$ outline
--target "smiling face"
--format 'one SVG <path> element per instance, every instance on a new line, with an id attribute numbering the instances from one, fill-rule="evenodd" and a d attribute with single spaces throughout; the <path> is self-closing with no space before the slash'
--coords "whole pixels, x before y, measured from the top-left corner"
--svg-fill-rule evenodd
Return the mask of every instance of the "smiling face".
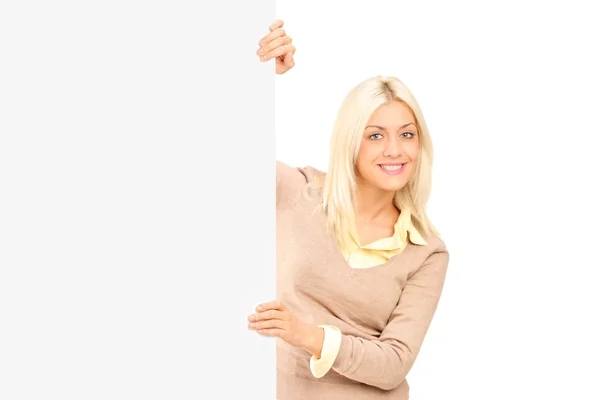
<path id="1" fill-rule="evenodd" d="M 392 101 L 377 108 L 370 118 L 363 133 L 356 164 L 360 185 L 365 185 L 385 191 L 397 191 L 406 185 L 415 173 L 419 154 L 419 137 L 415 119 L 411 110 L 405 103 L 398 101 Z"/>

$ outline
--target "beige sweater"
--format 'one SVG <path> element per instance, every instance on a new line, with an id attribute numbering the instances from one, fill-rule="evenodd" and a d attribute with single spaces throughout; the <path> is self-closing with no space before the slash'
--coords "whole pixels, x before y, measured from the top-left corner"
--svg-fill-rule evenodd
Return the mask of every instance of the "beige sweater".
<path id="1" fill-rule="evenodd" d="M 324 232 L 325 216 L 312 213 L 317 203 L 303 196 L 303 189 L 319 175 L 321 180 L 324 173 L 311 167 L 293 168 L 277 161 L 277 295 L 299 319 L 318 325 L 330 325 L 338 327 L 342 333 L 342 342 L 334 364 L 324 377 L 315 378 L 310 370 L 310 354 L 281 340 L 277 340 L 277 400 L 367 400 L 384 399 L 405 400 L 409 398 L 409 386 L 405 378 L 414 363 L 434 314 L 442 291 L 448 264 L 448 253 L 442 240 L 436 237 L 426 237 L 427 246 L 419 246 L 409 243 L 403 252 L 381 265 L 366 269 L 350 268 L 341 252 L 336 239 Z"/>

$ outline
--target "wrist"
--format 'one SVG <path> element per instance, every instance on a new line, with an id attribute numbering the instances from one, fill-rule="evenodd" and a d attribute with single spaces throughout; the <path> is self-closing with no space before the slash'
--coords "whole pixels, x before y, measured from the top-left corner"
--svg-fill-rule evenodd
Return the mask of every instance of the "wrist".
<path id="1" fill-rule="evenodd" d="M 310 325 L 309 333 L 307 336 L 307 343 L 305 347 L 305 351 L 306 350 L 318 359 L 321 358 L 321 354 L 323 346 L 324 338 L 324 333 L 325 335 L 324 329 L 318 326 L 314 325 Z"/>

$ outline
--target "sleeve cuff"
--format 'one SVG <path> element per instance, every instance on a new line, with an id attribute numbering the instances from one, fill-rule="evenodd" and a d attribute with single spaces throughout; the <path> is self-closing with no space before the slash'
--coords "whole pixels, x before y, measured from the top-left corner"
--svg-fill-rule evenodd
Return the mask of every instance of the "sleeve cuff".
<path id="1" fill-rule="evenodd" d="M 317 359 L 314 355 L 310 360 L 310 370 L 314 377 L 321 378 L 330 370 L 334 363 L 340 348 L 342 337 L 341 331 L 337 328 L 333 326 L 323 325 L 319 325 L 319 327 L 324 329 L 324 341 L 321 353 L 321 357 Z"/>

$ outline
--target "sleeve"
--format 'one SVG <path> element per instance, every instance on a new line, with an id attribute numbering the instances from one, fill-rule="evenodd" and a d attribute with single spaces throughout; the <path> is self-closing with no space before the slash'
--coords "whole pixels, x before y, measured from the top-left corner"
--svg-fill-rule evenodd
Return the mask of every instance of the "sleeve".
<path id="1" fill-rule="evenodd" d="M 398 303 L 378 340 L 368 340 L 348 335 L 342 335 L 340 348 L 332 369 L 350 379 L 386 390 L 394 389 L 403 382 L 414 363 L 434 315 L 442 292 L 448 265 L 448 253 L 445 249 L 431 254 L 419 269 L 409 277 Z"/>
<path id="2" fill-rule="evenodd" d="M 276 162 L 276 204 L 278 208 L 286 204 L 291 202 L 295 199 L 302 193 L 302 189 L 307 182 L 306 177 L 299 168 L 292 167 L 278 160 Z"/>
<path id="3" fill-rule="evenodd" d="M 320 378 L 327 374 L 331 368 L 338 354 L 341 343 L 342 336 L 341 332 L 337 327 L 326 325 L 320 325 L 318 326 L 324 329 L 324 340 L 320 358 L 312 356 L 310 360 L 310 370 L 314 377 Z"/>

